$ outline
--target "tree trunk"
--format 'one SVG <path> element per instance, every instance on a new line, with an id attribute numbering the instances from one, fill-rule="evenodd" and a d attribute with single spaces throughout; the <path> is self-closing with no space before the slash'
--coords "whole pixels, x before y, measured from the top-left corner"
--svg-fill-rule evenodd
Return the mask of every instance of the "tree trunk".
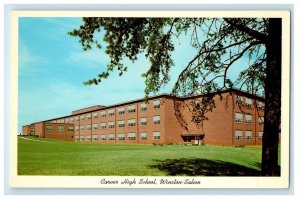
<path id="1" fill-rule="evenodd" d="M 268 41 L 266 41 L 267 63 L 266 71 L 265 88 L 265 102 L 264 125 L 263 143 L 262 150 L 262 159 L 261 174 L 264 176 L 280 176 L 280 166 L 278 166 L 278 151 L 279 137 L 281 130 L 280 126 L 281 124 L 281 45 L 282 20 L 278 18 L 270 18 L 268 27 Z"/>

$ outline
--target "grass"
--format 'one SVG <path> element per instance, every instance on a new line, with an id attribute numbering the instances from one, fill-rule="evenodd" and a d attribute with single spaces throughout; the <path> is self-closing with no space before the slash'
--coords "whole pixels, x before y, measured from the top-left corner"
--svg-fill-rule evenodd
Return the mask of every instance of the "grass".
<path id="1" fill-rule="evenodd" d="M 67 142 L 55 140 L 29 137 L 32 139 L 52 141 L 50 142 L 39 142 L 18 138 L 18 175 L 49 175 L 72 176 L 151 176 L 184 175 L 193 176 L 197 175 L 212 176 L 254 176 L 259 175 L 261 156 L 261 146 L 237 147 L 205 146 L 165 145 L 161 146 L 143 145 L 123 145 L 103 144 Z"/>

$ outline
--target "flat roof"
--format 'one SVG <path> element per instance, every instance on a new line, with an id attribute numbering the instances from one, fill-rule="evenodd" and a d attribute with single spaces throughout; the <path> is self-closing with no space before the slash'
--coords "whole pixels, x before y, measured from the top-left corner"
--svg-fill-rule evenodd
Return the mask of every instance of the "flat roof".
<path id="1" fill-rule="evenodd" d="M 33 124 L 35 124 L 43 122 L 48 122 L 52 120 L 55 120 L 73 116 L 80 115 L 84 113 L 89 113 L 105 109 L 113 108 L 115 107 L 122 106 L 133 103 L 141 102 L 145 100 L 145 96 L 144 98 L 141 98 L 133 100 L 123 102 L 115 104 L 109 106 L 105 106 L 97 105 L 89 107 L 76 110 L 76 111 L 98 106 L 102 106 L 96 109 L 90 110 L 83 112 L 73 114 L 74 111 L 72 111 L 72 113 L 68 115 L 63 116 L 50 119 L 32 123 Z M 250 96 L 259 100 L 264 100 L 264 98 L 258 95 L 252 94 L 237 88 L 233 88 L 229 89 L 225 89 L 217 92 L 210 93 L 213 95 L 229 92 L 238 92 L 243 94 L 247 96 Z M 197 98 L 198 97 L 202 97 L 206 95 L 204 94 L 201 95 L 201 94 L 193 96 L 187 97 L 182 97 L 174 96 L 170 94 L 164 93 L 161 94 L 149 97 L 148 96 L 148 100 L 150 100 L 163 97 L 170 98 L 175 98 L 180 100 Z"/>

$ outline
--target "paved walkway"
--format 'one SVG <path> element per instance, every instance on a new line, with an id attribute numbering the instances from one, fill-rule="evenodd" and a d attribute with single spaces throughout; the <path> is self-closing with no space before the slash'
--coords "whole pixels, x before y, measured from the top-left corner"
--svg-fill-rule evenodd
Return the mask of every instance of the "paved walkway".
<path id="1" fill-rule="evenodd" d="M 51 143 L 51 141 L 47 141 L 39 140 L 32 139 L 23 137 L 19 137 L 19 138 L 33 141 L 40 142 L 47 142 Z"/>

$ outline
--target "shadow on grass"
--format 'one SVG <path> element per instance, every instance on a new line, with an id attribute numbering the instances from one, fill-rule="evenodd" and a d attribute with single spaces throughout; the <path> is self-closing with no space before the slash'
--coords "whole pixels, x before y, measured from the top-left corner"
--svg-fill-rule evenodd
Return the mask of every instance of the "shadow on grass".
<path id="1" fill-rule="evenodd" d="M 158 160 L 154 160 L 157 164 L 149 166 L 152 168 L 155 168 L 165 172 L 171 176 L 181 175 L 194 176 L 260 176 L 260 171 L 236 164 L 227 162 L 211 160 L 195 158 L 193 159 L 181 158 L 183 159 L 174 159 Z"/>

